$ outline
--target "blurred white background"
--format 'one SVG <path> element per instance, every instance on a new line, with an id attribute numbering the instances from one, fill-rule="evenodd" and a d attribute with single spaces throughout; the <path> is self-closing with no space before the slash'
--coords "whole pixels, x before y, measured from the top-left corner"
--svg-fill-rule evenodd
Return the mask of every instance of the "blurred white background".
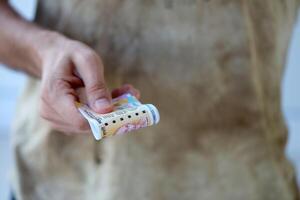
<path id="1" fill-rule="evenodd" d="M 282 108 L 283 108 L 289 130 L 289 139 L 286 151 L 287 155 L 297 168 L 298 174 L 300 174 L 300 89 L 299 91 L 300 83 L 300 17 L 298 17 L 298 22 L 294 31 L 289 51 L 286 70 L 283 83 L 282 82 L 283 90 L 283 103 Z M 4 67 L 0 66 L 0 199 L 2 200 L 8 199 L 9 193 L 9 173 L 11 165 L 10 129 L 12 118 L 13 118 L 16 101 L 22 90 L 25 80 L 25 76 L 20 73 L 12 71 Z M 12 3 L 17 10 L 26 18 L 30 20 L 34 18 L 34 12 L 36 4 L 36 0 L 29 0 L 25 1 L 13 0 Z M 300 184 L 300 176 L 298 176 L 298 181 Z"/>

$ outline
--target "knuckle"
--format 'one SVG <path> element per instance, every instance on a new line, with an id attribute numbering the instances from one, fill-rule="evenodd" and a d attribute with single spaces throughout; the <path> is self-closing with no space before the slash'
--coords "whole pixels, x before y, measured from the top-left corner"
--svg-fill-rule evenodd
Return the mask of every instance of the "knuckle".
<path id="1" fill-rule="evenodd" d="M 93 65 L 98 65 L 100 64 L 100 60 L 98 56 L 94 51 L 90 50 L 83 50 L 85 51 L 81 51 L 80 56 L 83 61 L 88 65 L 95 66 Z"/>
<path id="2" fill-rule="evenodd" d="M 104 83 L 98 83 L 94 84 L 91 86 L 87 88 L 86 89 L 88 94 L 94 93 L 98 93 L 99 95 L 102 94 L 106 94 L 107 91 L 106 86 Z"/>
<path id="3" fill-rule="evenodd" d="M 46 81 L 48 82 L 44 84 L 41 91 L 41 97 L 42 101 L 47 102 L 51 101 L 51 99 L 57 98 L 58 93 L 61 93 L 62 91 L 66 91 L 64 90 L 69 87 L 67 82 L 65 80 L 58 78 L 53 78 L 52 80 Z"/>
<path id="4" fill-rule="evenodd" d="M 47 110 L 47 105 L 41 105 L 39 110 L 39 114 L 41 118 L 49 122 L 53 122 L 53 119 L 52 114 L 49 110 L 48 108 Z"/>
<path id="5" fill-rule="evenodd" d="M 48 95 L 51 97 L 51 101 L 54 103 L 56 101 L 61 97 L 64 97 L 69 94 L 74 96 L 75 95 L 76 95 L 75 91 L 71 84 L 66 81 L 62 80 L 58 80 L 53 83 L 53 92 L 52 92 Z"/>
<path id="6" fill-rule="evenodd" d="M 71 52 L 74 51 L 72 52 L 77 52 L 81 50 L 79 49 L 82 49 L 84 45 L 80 42 L 75 40 L 68 40 L 68 42 L 66 44 L 67 49 Z"/>
<path id="7" fill-rule="evenodd" d="M 98 55 L 92 50 L 89 49 L 85 49 L 79 52 L 83 60 L 84 59 L 90 61 L 94 61 L 98 60 Z"/>
<path id="8" fill-rule="evenodd" d="M 56 90 L 61 90 L 67 87 L 67 82 L 61 79 L 57 79 L 53 81 L 53 88 Z"/>
<path id="9" fill-rule="evenodd" d="M 89 49 L 85 49 L 82 53 L 83 57 L 87 59 L 97 59 L 98 56 L 97 55 L 94 51 Z"/>
<path id="10" fill-rule="evenodd" d="M 39 114 L 40 112 L 40 116 L 44 119 L 45 119 L 49 121 L 50 119 L 49 113 L 46 111 L 45 106 L 41 106 L 40 109 Z"/>
<path id="11" fill-rule="evenodd" d="M 44 107 L 44 103 L 47 102 L 48 98 L 47 92 L 43 91 L 42 91 L 40 96 L 41 100 L 41 109 L 45 108 Z"/>

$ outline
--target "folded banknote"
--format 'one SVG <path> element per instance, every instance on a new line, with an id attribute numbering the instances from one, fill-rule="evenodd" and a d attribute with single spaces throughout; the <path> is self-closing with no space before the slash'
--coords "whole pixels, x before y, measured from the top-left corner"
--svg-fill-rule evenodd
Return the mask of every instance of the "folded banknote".
<path id="1" fill-rule="evenodd" d="M 154 105 L 150 104 L 143 104 L 140 102 L 132 95 L 128 93 L 113 99 L 112 102 L 114 107 L 114 111 L 110 113 L 102 114 L 95 113 L 91 108 L 84 104 L 78 103 L 77 107 L 80 112 L 88 122 L 91 128 L 93 134 L 96 140 L 99 140 L 105 137 L 113 135 L 119 135 L 123 134 L 145 127 L 153 125 L 159 123 L 160 117 L 158 110 Z"/>

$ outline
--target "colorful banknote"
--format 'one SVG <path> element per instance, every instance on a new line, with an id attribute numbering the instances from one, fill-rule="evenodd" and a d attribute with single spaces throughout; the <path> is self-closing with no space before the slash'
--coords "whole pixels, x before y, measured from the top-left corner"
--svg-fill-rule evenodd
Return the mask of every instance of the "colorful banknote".
<path id="1" fill-rule="evenodd" d="M 103 114 L 99 114 L 94 112 L 86 105 L 79 103 L 77 106 L 80 112 L 87 120 L 91 128 L 93 134 L 96 140 L 100 140 L 101 138 L 113 135 L 119 135 L 123 134 L 145 127 L 150 126 L 159 122 L 160 118 L 159 112 L 155 106 L 151 104 L 143 104 L 130 94 L 125 94 L 112 100 L 114 107 L 114 111 L 110 113 Z"/>

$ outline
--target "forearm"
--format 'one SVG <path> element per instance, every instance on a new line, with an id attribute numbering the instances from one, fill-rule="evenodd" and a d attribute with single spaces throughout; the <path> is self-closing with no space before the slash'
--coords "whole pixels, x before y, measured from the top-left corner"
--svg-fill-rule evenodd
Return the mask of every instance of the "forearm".
<path id="1" fill-rule="evenodd" d="M 48 32 L 37 26 L 25 20 L 21 17 L 5 2 L 0 0 L 0 62 L 5 64 L 15 69 L 23 71 L 27 73 L 36 77 L 40 77 L 42 69 L 41 68 L 42 65 L 39 50 L 40 46 L 42 46 L 41 39 Z"/>

